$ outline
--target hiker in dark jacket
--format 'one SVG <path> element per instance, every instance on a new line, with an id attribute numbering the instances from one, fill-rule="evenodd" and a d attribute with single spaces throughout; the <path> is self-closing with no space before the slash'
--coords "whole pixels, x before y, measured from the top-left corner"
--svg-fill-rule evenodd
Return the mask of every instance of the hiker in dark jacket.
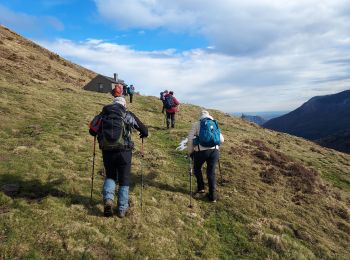
<path id="1" fill-rule="evenodd" d="M 180 103 L 178 101 L 173 95 L 174 94 L 173 91 L 168 92 L 170 93 L 164 95 L 164 105 L 166 109 L 166 121 L 167 127 L 169 130 L 170 120 L 171 122 L 171 127 L 174 128 L 175 126 L 175 113 L 179 112 L 178 107 Z M 169 101 L 170 99 L 170 103 Z"/>
<path id="2" fill-rule="evenodd" d="M 194 196 L 196 198 L 200 198 L 202 194 L 205 194 L 205 188 L 201 168 L 206 161 L 207 166 L 206 175 L 207 175 L 209 190 L 208 196 L 210 201 L 216 202 L 217 198 L 216 189 L 215 168 L 219 158 L 219 145 L 208 147 L 203 146 L 199 144 L 194 146 L 193 141 L 194 139 L 199 136 L 200 131 L 201 121 L 208 119 L 213 120 L 208 111 L 203 110 L 200 115 L 199 121 L 194 123 L 190 132 L 188 136 L 188 154 L 193 160 L 194 170 L 194 174 L 197 180 L 197 191 Z M 220 143 L 224 143 L 224 138 L 221 132 L 219 137 Z"/>
<path id="3" fill-rule="evenodd" d="M 94 136 L 98 135 L 99 146 L 102 151 L 104 166 L 106 170 L 106 175 L 103 187 L 104 215 L 108 217 L 113 216 L 113 205 L 116 183 L 117 180 L 119 184 L 117 216 L 124 217 L 127 211 L 128 207 L 129 188 L 131 176 L 131 166 L 133 143 L 131 139 L 131 130 L 136 129 L 140 134 L 140 138 L 144 138 L 148 136 L 148 128 L 131 112 L 126 109 L 126 100 L 122 97 L 116 97 L 113 104 L 104 106 L 101 113 L 94 118 L 90 125 L 90 134 Z M 92 125 L 96 125 L 96 122 L 101 122 L 98 127 L 92 127 Z"/>
<path id="4" fill-rule="evenodd" d="M 127 96 L 128 94 L 127 88 L 127 84 L 123 84 L 123 96 Z"/>

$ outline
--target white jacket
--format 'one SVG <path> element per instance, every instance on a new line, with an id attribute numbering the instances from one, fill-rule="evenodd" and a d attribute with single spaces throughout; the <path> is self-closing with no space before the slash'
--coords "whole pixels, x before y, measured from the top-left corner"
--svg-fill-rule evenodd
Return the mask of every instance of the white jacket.
<path id="1" fill-rule="evenodd" d="M 219 149 L 219 146 L 208 147 L 200 146 L 202 145 L 197 145 L 193 145 L 193 139 L 197 136 L 199 136 L 200 126 L 200 121 L 196 121 L 192 126 L 192 128 L 190 131 L 188 135 L 188 143 L 187 145 L 188 149 L 188 153 L 190 154 L 195 151 L 200 151 L 212 149 Z M 222 143 L 224 142 L 224 138 L 222 134 L 220 132 L 220 143 Z M 213 120 L 214 119 L 210 116 L 206 117 L 209 118 Z M 198 147 L 198 146 L 199 146 L 199 150 Z"/>

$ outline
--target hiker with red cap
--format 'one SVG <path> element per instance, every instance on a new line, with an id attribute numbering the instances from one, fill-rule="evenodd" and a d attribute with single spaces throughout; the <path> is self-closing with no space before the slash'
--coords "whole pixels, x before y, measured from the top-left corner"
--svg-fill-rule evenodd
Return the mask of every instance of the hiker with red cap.
<path id="1" fill-rule="evenodd" d="M 131 138 L 132 129 L 138 130 L 141 139 L 148 137 L 148 129 L 138 118 L 135 114 L 127 110 L 125 98 L 121 96 L 114 97 L 113 104 L 104 106 L 101 113 L 92 120 L 89 131 L 91 135 L 96 136 L 102 153 L 104 166 L 106 170 L 106 177 L 103 186 L 104 215 L 107 217 L 113 217 L 113 211 L 116 183 L 119 184 L 117 208 L 117 216 L 121 218 L 125 217 L 127 211 L 129 206 L 128 202 L 129 194 L 129 187 L 131 179 L 131 168 L 132 152 L 134 144 Z"/>
<path id="2" fill-rule="evenodd" d="M 111 93 L 113 97 L 121 97 L 123 94 L 123 85 L 119 83 L 115 84 L 114 90 L 113 88 L 111 92 Z"/>
<path id="3" fill-rule="evenodd" d="M 174 128 L 175 126 L 175 113 L 179 112 L 178 107 L 180 103 L 179 102 L 174 96 L 174 95 L 173 91 L 168 92 L 170 93 L 164 95 L 164 106 L 166 110 L 166 121 L 167 127 L 169 130 L 170 120 L 171 122 L 171 127 Z"/>

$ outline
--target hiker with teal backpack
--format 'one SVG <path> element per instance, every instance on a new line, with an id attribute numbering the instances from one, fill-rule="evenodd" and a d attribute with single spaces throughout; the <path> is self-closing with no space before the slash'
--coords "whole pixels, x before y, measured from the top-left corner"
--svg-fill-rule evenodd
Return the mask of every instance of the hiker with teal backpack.
<path id="1" fill-rule="evenodd" d="M 188 155 L 193 161 L 194 172 L 197 182 L 197 190 L 194 196 L 196 198 L 202 197 L 205 193 L 205 187 L 201 168 L 205 162 L 207 166 L 206 176 L 207 175 L 209 190 L 208 195 L 209 201 L 216 202 L 217 198 L 215 168 L 220 156 L 219 149 L 220 144 L 224 142 L 224 138 L 220 131 L 217 121 L 210 115 L 208 111 L 201 111 L 199 120 L 193 124 L 188 136 Z"/>
<path id="2" fill-rule="evenodd" d="M 174 95 L 173 91 L 168 92 L 170 93 L 164 95 L 164 106 L 166 110 L 166 123 L 168 130 L 171 121 L 171 127 L 174 128 L 175 126 L 175 115 L 178 111 L 179 113 L 178 107 L 180 103 L 178 101 L 174 96 Z"/>
<path id="3" fill-rule="evenodd" d="M 89 131 L 91 135 L 96 136 L 99 143 L 99 147 L 102 151 L 103 160 L 106 171 L 106 175 L 103 187 L 104 216 L 109 217 L 113 216 L 113 204 L 116 185 L 116 180 L 119 184 L 117 211 L 117 216 L 123 218 L 128 210 L 129 187 L 131 176 L 131 168 L 132 152 L 134 145 L 131 139 L 131 133 L 132 129 L 136 129 L 142 139 L 148 136 L 148 129 L 134 114 L 126 109 L 126 102 L 124 98 L 120 96 L 114 98 L 113 104 L 110 104 L 103 107 L 102 112 L 91 121 Z"/>
<path id="4" fill-rule="evenodd" d="M 135 91 L 135 87 L 132 85 L 131 85 L 127 87 L 127 93 L 130 97 L 130 102 L 131 104 L 133 100 L 133 96 Z"/>

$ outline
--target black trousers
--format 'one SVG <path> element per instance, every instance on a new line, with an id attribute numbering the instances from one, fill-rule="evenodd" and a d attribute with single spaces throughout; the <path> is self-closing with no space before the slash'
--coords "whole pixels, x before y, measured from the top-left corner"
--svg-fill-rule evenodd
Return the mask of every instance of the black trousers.
<path id="1" fill-rule="evenodd" d="M 132 103 L 133 99 L 133 94 L 129 94 L 130 98 L 130 103 Z"/>
<path id="2" fill-rule="evenodd" d="M 132 152 L 131 150 L 124 150 L 120 151 L 102 151 L 104 166 L 106 170 L 106 177 L 114 180 L 118 182 L 120 186 L 129 186 L 130 183 Z"/>
<path id="3" fill-rule="evenodd" d="M 167 127 L 168 128 L 169 128 L 170 122 L 171 119 L 171 127 L 174 128 L 175 122 L 175 113 L 172 113 L 166 112 L 166 116 L 167 120 L 166 119 Z"/>
<path id="4" fill-rule="evenodd" d="M 202 169 L 201 169 L 204 163 L 206 162 L 207 166 L 207 170 L 206 172 L 208 181 L 209 191 L 209 199 L 211 200 L 215 200 L 217 199 L 216 194 L 216 187 L 215 168 L 219 158 L 219 150 L 215 149 L 211 149 L 207 150 L 201 151 L 194 153 L 194 159 L 193 157 L 194 165 L 194 173 L 197 180 L 197 190 L 199 191 L 204 189 L 204 182 L 202 173 Z"/>

